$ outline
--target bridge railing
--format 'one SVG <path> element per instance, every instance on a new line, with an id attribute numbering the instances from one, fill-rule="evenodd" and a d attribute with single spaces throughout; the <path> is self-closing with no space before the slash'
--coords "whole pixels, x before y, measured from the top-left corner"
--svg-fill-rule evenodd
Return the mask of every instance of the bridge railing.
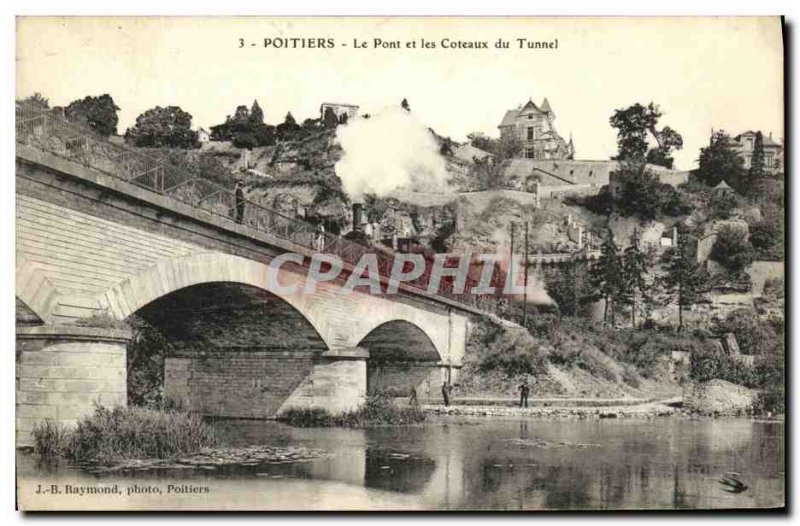
<path id="1" fill-rule="evenodd" d="M 292 242 L 304 247 L 337 255 L 345 262 L 354 266 L 365 253 L 376 253 L 380 274 L 389 278 L 394 260 L 393 254 L 375 247 L 368 247 L 329 233 L 318 233 L 313 224 L 288 216 L 254 202 L 240 199 L 241 219 L 237 214 L 237 201 L 235 192 L 215 182 L 203 178 L 170 164 L 161 155 L 137 151 L 123 145 L 115 143 L 85 127 L 74 124 L 48 110 L 25 103 L 16 103 L 16 142 L 46 151 L 192 206 Z M 453 293 L 451 280 L 443 279 L 437 294 L 455 301 L 488 311 L 495 310 L 495 297 Z M 429 268 L 423 276 L 407 284 L 426 291 L 430 279 Z M 476 280 L 468 280 L 467 291 L 478 284 Z"/>

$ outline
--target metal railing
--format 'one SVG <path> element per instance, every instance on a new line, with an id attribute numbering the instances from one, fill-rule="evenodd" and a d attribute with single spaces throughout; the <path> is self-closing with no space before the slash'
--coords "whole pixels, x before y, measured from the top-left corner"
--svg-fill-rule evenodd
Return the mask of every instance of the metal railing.
<path id="1" fill-rule="evenodd" d="M 355 265 L 365 253 L 376 253 L 380 274 L 388 279 L 394 260 L 393 253 L 379 247 L 368 247 L 329 233 L 318 233 L 312 224 L 240 198 L 241 217 L 237 217 L 237 202 L 235 191 L 168 163 L 162 155 L 142 152 L 117 144 L 85 127 L 77 125 L 50 111 L 30 104 L 16 103 L 16 142 L 51 153 L 205 211 L 316 251 L 334 254 L 350 265 Z M 466 294 L 454 294 L 452 279 L 444 278 L 436 294 L 469 306 L 493 312 L 496 306 L 496 297 L 468 294 L 478 284 L 476 279 L 467 279 Z M 430 265 L 419 279 L 403 284 L 426 291 L 430 280 Z"/>

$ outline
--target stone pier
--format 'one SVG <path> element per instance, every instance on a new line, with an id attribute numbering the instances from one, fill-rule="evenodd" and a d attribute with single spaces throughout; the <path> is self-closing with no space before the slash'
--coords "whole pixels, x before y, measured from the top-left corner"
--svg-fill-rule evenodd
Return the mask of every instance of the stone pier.
<path id="1" fill-rule="evenodd" d="M 66 426 L 73 426 L 78 419 L 92 413 L 96 404 L 107 406 L 125 405 L 127 400 L 126 371 L 126 348 L 131 336 L 129 331 L 123 330 L 64 325 L 17 326 L 16 341 L 16 433 L 18 446 L 32 446 L 32 431 L 35 424 L 47 420 Z"/>

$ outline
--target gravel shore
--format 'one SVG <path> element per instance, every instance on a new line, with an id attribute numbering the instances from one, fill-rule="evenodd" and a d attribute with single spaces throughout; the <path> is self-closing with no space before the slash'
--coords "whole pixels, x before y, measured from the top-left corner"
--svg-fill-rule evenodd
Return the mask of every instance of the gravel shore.
<path id="1" fill-rule="evenodd" d="M 627 418 L 652 418 L 664 416 L 670 416 L 684 413 L 680 409 L 661 403 L 654 402 L 637 405 L 624 405 L 596 407 L 531 407 L 527 408 L 494 406 L 458 405 L 446 407 L 442 405 L 427 405 L 422 407 L 426 412 L 433 415 L 464 416 L 519 417 L 524 417 L 548 419 Z"/>

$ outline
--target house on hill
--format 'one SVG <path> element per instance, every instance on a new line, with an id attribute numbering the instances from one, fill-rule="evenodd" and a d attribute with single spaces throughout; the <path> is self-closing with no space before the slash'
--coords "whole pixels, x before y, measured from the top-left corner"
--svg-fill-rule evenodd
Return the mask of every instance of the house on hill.
<path id="1" fill-rule="evenodd" d="M 349 121 L 357 117 L 359 106 L 357 105 L 339 103 L 323 102 L 320 106 L 320 119 L 324 120 L 325 113 L 328 108 L 330 108 L 336 117 L 341 120 L 342 115 L 347 115 L 346 119 Z"/>
<path id="2" fill-rule="evenodd" d="M 522 157 L 529 159 L 573 159 L 575 152 L 571 137 L 568 143 L 559 135 L 554 126 L 555 114 L 546 97 L 540 106 L 535 105 L 531 99 L 525 104 L 515 109 L 508 110 L 498 127 L 501 135 L 514 134 L 522 141 L 523 145 Z"/>
<path id="3" fill-rule="evenodd" d="M 778 173 L 783 172 L 784 147 L 781 140 L 781 143 L 774 141 L 770 132 L 768 136 L 762 136 L 763 140 L 764 160 L 764 168 L 767 173 Z M 747 131 L 733 138 L 733 143 L 739 154 L 744 159 L 744 168 L 749 169 L 752 164 L 752 159 L 755 148 L 756 136 L 757 132 L 753 131 Z"/>

